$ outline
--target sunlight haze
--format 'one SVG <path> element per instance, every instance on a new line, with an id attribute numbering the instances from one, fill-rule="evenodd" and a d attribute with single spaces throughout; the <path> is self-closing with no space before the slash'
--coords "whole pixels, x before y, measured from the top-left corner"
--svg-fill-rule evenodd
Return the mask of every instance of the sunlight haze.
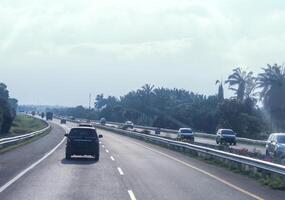
<path id="1" fill-rule="evenodd" d="M 178 0 L 146 0 L 142 1 L 132 0 L 106 1 L 92 0 L 64 0 L 60 1 L 50 0 L 31 1 L 10 0 L 0 2 L 0 72 L 1 81 L 8 85 L 11 95 L 19 100 L 19 104 L 41 104 L 75 106 L 80 104 L 88 106 L 88 94 L 92 92 L 93 98 L 98 94 L 119 96 L 139 88 L 146 83 L 153 84 L 158 87 L 182 88 L 202 94 L 211 95 L 217 93 L 216 79 L 221 79 L 225 80 L 235 66 L 251 70 L 257 75 L 266 64 L 284 63 L 285 44 L 285 2 L 280 0 L 271 1 L 257 0 L 248 1 L 214 0 Z"/>

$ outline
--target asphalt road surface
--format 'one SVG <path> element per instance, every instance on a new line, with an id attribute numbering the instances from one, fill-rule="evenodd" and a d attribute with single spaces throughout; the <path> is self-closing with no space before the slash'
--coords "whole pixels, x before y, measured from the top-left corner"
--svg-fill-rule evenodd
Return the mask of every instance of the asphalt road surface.
<path id="1" fill-rule="evenodd" d="M 210 200 L 217 199 L 221 200 L 284 199 L 285 192 L 272 190 L 247 177 L 236 174 L 219 167 L 214 166 L 169 150 L 106 131 L 98 130 L 104 137 L 101 141 L 100 147 L 101 153 L 100 161 L 96 162 L 90 157 L 77 157 L 68 161 L 64 159 L 65 142 L 62 142 L 62 135 L 66 132 L 55 125 L 54 133 L 59 136 L 48 154 L 38 162 L 30 167 L 26 165 L 22 166 L 22 176 L 16 176 L 19 171 L 19 169 L 9 177 L 14 179 L 10 185 L 3 189 L 3 184 L 7 183 L 8 179 L 1 181 L 0 192 L 0 200 L 12 200 L 17 199 L 26 200 L 54 200 L 58 199 L 63 200 L 85 200 L 89 199 L 108 200 L 172 200 L 176 199 L 183 200 Z M 27 157 L 22 160 L 30 159 L 25 155 L 20 151 L 16 150 L 7 153 L 18 155 L 13 158 Z M 4 173 L 5 167 L 1 169 L 1 180 Z M 75 124 L 68 123 L 67 126 L 71 127 Z M 15 166 L 9 165 L 12 171 Z M 47 142 L 52 142 L 46 138 Z M 36 152 L 38 147 L 33 150 Z"/>

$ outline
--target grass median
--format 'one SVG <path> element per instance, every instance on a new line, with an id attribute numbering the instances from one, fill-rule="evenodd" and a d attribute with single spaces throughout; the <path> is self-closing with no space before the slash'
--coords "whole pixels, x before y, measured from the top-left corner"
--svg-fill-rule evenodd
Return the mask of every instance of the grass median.
<path id="1" fill-rule="evenodd" d="M 48 126 L 45 122 L 39 119 L 26 115 L 17 115 L 13 123 L 9 133 L 4 136 L 9 137 L 11 137 L 29 133 L 40 130 Z"/>
<path id="2" fill-rule="evenodd" d="M 0 136 L 0 138 L 19 136 L 20 135 L 26 134 L 40 130 L 45 129 L 43 128 L 49 127 L 47 123 L 39 119 L 30 116 L 24 115 L 18 115 L 15 119 L 9 133 L 4 135 Z M 44 136 L 50 132 L 51 128 L 40 134 L 25 140 L 21 141 L 18 143 L 12 144 L 8 146 L 0 148 L 0 153 L 1 153 L 14 149 L 18 147 L 34 141 Z"/>

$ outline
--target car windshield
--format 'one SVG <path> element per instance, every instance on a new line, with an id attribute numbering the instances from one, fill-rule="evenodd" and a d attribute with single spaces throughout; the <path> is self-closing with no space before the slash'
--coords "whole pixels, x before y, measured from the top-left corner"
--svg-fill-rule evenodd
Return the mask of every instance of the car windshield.
<path id="1" fill-rule="evenodd" d="M 183 129 L 179 132 L 184 133 L 192 133 L 192 130 L 190 129 Z"/>
<path id="2" fill-rule="evenodd" d="M 91 129 L 72 129 L 69 134 L 69 136 L 86 136 L 84 137 L 89 136 L 96 136 L 97 138 L 97 134 L 95 130 Z"/>
<path id="3" fill-rule="evenodd" d="M 235 135 L 235 133 L 231 130 L 222 130 L 222 134 L 225 135 Z"/>
<path id="4" fill-rule="evenodd" d="M 280 143 L 285 144 L 285 135 L 281 135 L 283 136 L 277 136 L 277 142 Z"/>

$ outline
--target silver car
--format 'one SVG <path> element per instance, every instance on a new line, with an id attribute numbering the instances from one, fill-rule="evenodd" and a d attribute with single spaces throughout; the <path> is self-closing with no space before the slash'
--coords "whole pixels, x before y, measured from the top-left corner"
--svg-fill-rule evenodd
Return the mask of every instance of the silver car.
<path id="1" fill-rule="evenodd" d="M 187 141 L 194 142 L 194 134 L 191 128 L 180 128 L 177 135 L 177 140 L 183 141 Z"/>
<path id="2" fill-rule="evenodd" d="M 266 155 L 269 156 L 276 158 L 281 158 L 281 159 L 285 158 L 285 133 L 271 133 L 267 141 L 266 148 Z"/>

